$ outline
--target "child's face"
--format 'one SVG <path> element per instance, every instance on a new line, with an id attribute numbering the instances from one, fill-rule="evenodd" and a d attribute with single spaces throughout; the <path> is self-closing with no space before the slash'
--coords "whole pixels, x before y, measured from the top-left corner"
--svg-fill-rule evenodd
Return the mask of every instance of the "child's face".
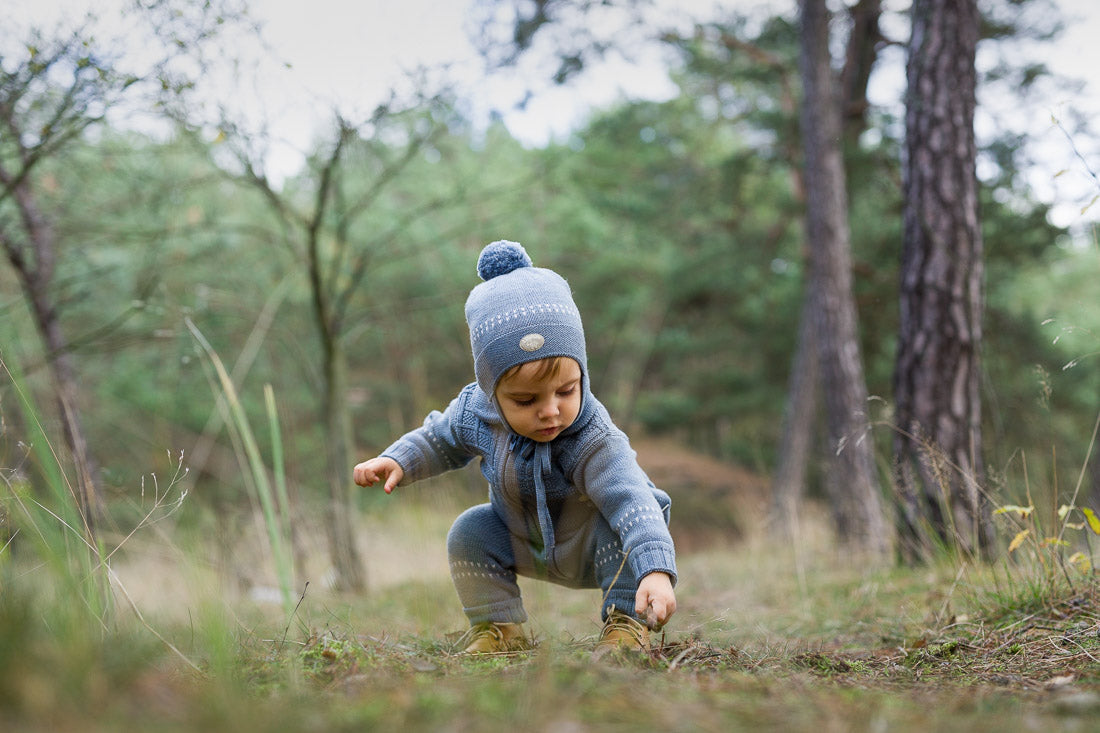
<path id="1" fill-rule="evenodd" d="M 579 414 L 581 403 L 581 369 L 575 360 L 568 358 L 562 360 L 561 366 L 557 374 L 540 379 L 536 376 L 539 369 L 539 361 L 523 364 L 514 374 L 501 379 L 496 389 L 496 399 L 504 418 L 514 431 L 520 435 L 539 442 L 551 441 L 572 424 Z"/>

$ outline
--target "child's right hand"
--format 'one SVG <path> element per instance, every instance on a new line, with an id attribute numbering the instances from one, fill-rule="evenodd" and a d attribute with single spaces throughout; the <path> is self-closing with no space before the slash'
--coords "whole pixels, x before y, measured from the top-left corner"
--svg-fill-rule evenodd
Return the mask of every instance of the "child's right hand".
<path id="1" fill-rule="evenodd" d="M 396 461 L 388 457 L 377 457 L 358 464 L 354 467 L 353 474 L 355 483 L 360 486 L 372 486 L 380 480 L 384 481 L 384 490 L 388 495 L 399 484 L 404 475 L 403 470 Z"/>

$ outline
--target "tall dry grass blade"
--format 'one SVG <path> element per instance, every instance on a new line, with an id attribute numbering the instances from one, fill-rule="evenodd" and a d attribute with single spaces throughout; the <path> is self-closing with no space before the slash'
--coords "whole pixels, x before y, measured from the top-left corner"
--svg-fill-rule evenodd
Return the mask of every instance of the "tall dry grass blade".
<path id="1" fill-rule="evenodd" d="M 287 276 L 275 286 L 266 300 L 252 329 L 249 333 L 229 373 L 234 383 L 241 383 L 248 374 L 273 323 L 276 315 L 288 291 L 291 278 Z M 200 474 L 207 461 L 213 446 L 215 437 L 224 423 L 224 414 L 220 404 L 215 406 L 202 430 L 199 438 L 191 451 L 191 465 L 195 470 L 195 475 Z M 219 395 L 218 402 L 223 401 Z"/>
<path id="2" fill-rule="evenodd" d="M 271 550 L 273 563 L 284 609 L 288 616 L 292 614 L 294 608 L 293 585 L 293 559 L 289 549 L 289 533 L 280 521 L 275 494 L 269 479 L 267 467 L 263 459 L 249 421 L 232 379 L 219 356 L 194 323 L 188 318 L 184 322 L 200 346 L 217 375 L 222 394 L 232 419 L 232 425 L 238 435 L 260 504 Z"/>
<path id="3" fill-rule="evenodd" d="M 272 449 L 272 467 L 274 474 L 277 505 L 284 535 L 289 539 L 291 535 L 290 506 L 287 485 L 281 432 L 273 389 L 270 384 L 265 384 L 264 389 L 265 403 L 268 419 L 270 438 Z"/>
<path id="4" fill-rule="evenodd" d="M 1097 438 L 1100 433 L 1100 411 L 1098 411 L 1088 446 L 1081 467 L 1070 503 L 1071 506 L 1076 506 L 1078 498 L 1086 476 L 1094 448 L 1096 444 Z M 1058 539 L 1061 540 L 1066 528 L 1066 521 L 1063 521 L 1059 532 Z"/>

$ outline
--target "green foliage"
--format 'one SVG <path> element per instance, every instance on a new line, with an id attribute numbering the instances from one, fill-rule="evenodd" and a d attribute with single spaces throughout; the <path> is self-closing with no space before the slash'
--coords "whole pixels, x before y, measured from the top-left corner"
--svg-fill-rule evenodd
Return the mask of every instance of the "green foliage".
<path id="1" fill-rule="evenodd" d="M 53 602 L 50 606 L 62 614 L 52 622 L 87 633 L 90 629 L 108 624 L 114 607 L 106 552 L 80 511 L 77 498 L 54 452 L 54 448 L 39 419 L 37 410 L 24 386 L 23 379 L 0 357 L 0 374 L 10 385 L 19 404 L 21 421 L 27 433 L 17 444 L 28 446 L 28 458 L 34 461 L 44 478 L 44 490 L 36 493 L 29 482 L 16 472 L 7 470 L 0 473 L 0 513 L 6 520 L 9 537 L 0 552 L 0 588 L 18 581 L 20 574 L 12 571 L 14 547 L 27 552 L 41 565 L 44 592 L 73 600 L 72 605 Z M 8 441 L 6 422 L 0 412 L 0 439 Z M 16 537 L 22 535 L 22 540 L 13 547 Z"/>
<path id="2" fill-rule="evenodd" d="M 654 655 L 616 666 L 593 665 L 587 653 L 591 616 L 531 593 L 544 645 L 522 658 L 463 659 L 452 656 L 446 633 L 463 622 L 444 577 L 380 582 L 364 597 L 293 598 L 291 543 L 315 538 L 323 480 L 319 340 L 296 220 L 310 210 L 333 139 L 321 137 L 305 168 L 276 190 L 291 206 L 285 218 L 240 178 L 222 139 L 156 138 L 102 128 L 41 159 L 36 191 L 62 246 L 55 292 L 77 357 L 93 449 L 104 464 L 112 534 L 92 542 L 73 507 L 52 423 L 35 406 L 48 391 L 19 285 L 6 267 L 0 274 L 0 337 L 6 366 L 26 365 L 27 374 L 0 385 L 0 725 L 47 722 L 57 729 L 287 730 L 569 727 L 774 728 L 1013 725 L 1024 711 L 1040 724 L 1055 714 L 1024 694 L 1072 673 L 1094 685 L 1096 595 L 1093 537 L 1099 527 L 1087 469 L 1096 410 L 1097 255 L 1048 223 L 1046 207 L 1032 200 L 1018 173 L 1020 139 L 1002 135 L 985 153 L 996 170 L 983 191 L 988 308 L 983 347 L 991 499 L 1008 522 L 1005 559 L 990 574 L 970 566 L 867 570 L 815 543 L 807 511 L 791 548 L 769 541 L 685 556 L 683 620 Z M 363 281 L 347 290 L 343 345 L 349 362 L 347 400 L 359 449 L 371 453 L 445 403 L 472 375 L 462 308 L 479 248 L 497 237 L 520 240 L 539 263 L 566 274 L 585 315 L 594 387 L 625 427 L 670 435 L 767 472 L 780 421 L 803 287 L 801 207 L 794 182 L 798 168 L 794 27 L 789 19 L 732 19 L 682 43 L 681 95 L 664 103 L 627 103 L 602 111 L 568 140 L 540 150 L 524 149 L 501 124 L 476 133 L 447 105 L 413 109 L 349 139 L 337 173 L 342 197 L 317 227 L 335 286 L 352 283 L 336 254 L 342 240 L 367 261 Z M 890 400 L 900 219 L 898 122 L 879 110 L 870 116 L 873 133 L 847 152 L 858 305 L 870 392 Z M 282 587 L 281 612 L 266 618 L 216 582 L 218 603 L 184 600 L 185 622 L 159 622 L 132 598 L 107 561 L 178 550 L 170 577 L 264 541 L 245 536 L 253 501 L 259 507 Z M 463 476 L 424 500 L 436 513 L 415 521 L 444 535 L 449 517 L 484 493 L 478 476 Z M 142 504 L 129 496 L 166 447 L 174 459 L 169 483 Z M 409 530 L 380 507 L 368 532 L 376 554 Z M 144 530 L 171 513 L 178 533 L 158 527 L 153 551 L 131 549 Z M 414 132 L 435 132 L 382 187 L 378 172 L 409 155 Z M 205 340 L 197 347 L 188 318 Z"/>
<path id="3" fill-rule="evenodd" d="M 705 446 L 719 454 L 747 458 L 754 453 L 762 425 L 775 422 L 782 379 L 774 363 L 786 361 L 793 329 L 776 316 L 795 318 L 799 289 L 798 224 L 783 211 L 791 209 L 786 172 L 760 160 L 723 122 L 701 118 L 687 98 L 663 104 L 636 104 L 607 114 L 591 123 L 580 152 L 553 151 L 567 162 L 558 169 L 591 214 L 579 216 L 571 210 L 553 231 L 561 233 L 554 248 L 575 290 L 591 338 L 590 354 L 594 384 L 619 419 L 654 432 L 701 436 Z M 607 222 L 603 227 L 573 235 L 570 228 L 595 219 Z M 744 388 L 775 376 L 775 393 Z M 734 424 L 745 430 L 728 443 L 718 438 Z M 584 246 L 595 255 L 582 260 Z M 757 421 L 752 411 L 763 410 Z"/>
<path id="4" fill-rule="evenodd" d="M 354 257 L 366 262 L 363 280 L 346 291 L 342 351 L 348 363 L 346 399 L 356 451 L 372 453 L 446 403 L 472 376 L 461 303 L 476 280 L 472 264 L 481 245 L 500 237 L 522 241 L 540 264 L 558 269 L 569 279 L 586 319 L 593 386 L 621 423 L 633 431 L 667 434 L 767 474 L 773 462 L 802 297 L 804 273 L 797 129 L 797 33 L 791 18 L 732 16 L 676 42 L 683 64 L 674 73 L 682 93 L 665 103 L 627 102 L 599 112 L 567 140 L 537 150 L 525 149 L 499 124 L 477 132 L 462 118 L 460 100 L 425 97 L 423 105 L 388 110 L 347 137 L 335 176 L 340 193 L 317 226 L 334 288 L 348 287 Z M 247 178 L 231 137 L 177 132 L 156 138 L 100 127 L 39 161 L 37 192 L 62 245 L 55 291 L 79 365 L 93 452 L 101 460 L 108 498 L 117 500 L 165 450 L 186 451 L 194 500 L 223 516 L 250 511 L 246 475 L 229 449 L 197 348 L 183 321 L 190 317 L 217 353 L 238 355 L 231 372 L 244 416 L 255 426 L 268 418 L 263 385 L 279 396 L 280 441 L 260 430 L 255 445 L 263 456 L 282 446 L 288 497 L 313 514 L 324 491 L 321 342 L 302 252 L 302 222 L 313 206 L 338 130 L 320 135 L 304 168 L 273 190 L 289 205 L 282 216 Z M 983 352 L 986 444 L 994 489 L 1007 488 L 1016 451 L 1048 441 L 1058 447 L 1030 460 L 1041 473 L 1067 475 L 1079 468 L 1097 392 L 1086 364 L 1096 350 L 1095 257 L 1048 223 L 1046 206 L 1033 201 L 1018 170 L 1023 139 L 1001 135 L 983 152 L 994 170 L 981 194 L 987 275 Z M 861 342 L 870 390 L 889 408 L 897 322 L 896 287 L 901 231 L 899 124 L 888 108 L 869 112 L 869 133 L 846 151 Z M 6 267 L 0 274 L 0 320 L 37 396 L 46 390 L 19 286 Z M 1016 4 L 995 8 L 1005 28 Z M 350 244 L 348 262 L 336 258 L 340 241 Z M 401 170 L 380 182 L 379 174 L 397 161 Z"/>
<path id="5" fill-rule="evenodd" d="M 5 540 L 0 553 L 0 715 L 47 716 L 61 709 L 101 707 L 106 690 L 131 684 L 157 656 L 154 648 L 167 648 L 189 663 L 170 642 L 149 626 L 111 566 L 112 558 L 139 532 L 170 515 L 180 507 L 185 496 L 177 486 L 182 470 L 179 466 L 168 487 L 154 486 L 154 496 L 133 527 L 110 548 L 100 532 L 94 533 L 82 514 L 70 481 L 20 376 L 0 357 L 0 373 L 18 402 L 18 410 L 0 410 L 0 448 L 11 442 L 27 450 L 26 458 L 34 462 L 41 480 L 32 484 L 18 467 L 0 466 L 0 525 Z M 119 603 L 127 603 L 137 623 L 120 623 Z M 9 433 L 13 425 L 20 425 L 25 432 L 18 438 Z"/>

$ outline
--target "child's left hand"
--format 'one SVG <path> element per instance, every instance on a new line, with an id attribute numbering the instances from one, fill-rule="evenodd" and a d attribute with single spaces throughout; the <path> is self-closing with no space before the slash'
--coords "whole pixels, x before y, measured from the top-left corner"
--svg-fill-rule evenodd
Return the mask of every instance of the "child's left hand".
<path id="1" fill-rule="evenodd" d="M 636 594 L 636 614 L 652 629 L 657 629 L 664 625 L 676 610 L 676 600 L 672 585 L 671 578 L 667 573 L 657 571 L 644 576 L 639 584 Z"/>

